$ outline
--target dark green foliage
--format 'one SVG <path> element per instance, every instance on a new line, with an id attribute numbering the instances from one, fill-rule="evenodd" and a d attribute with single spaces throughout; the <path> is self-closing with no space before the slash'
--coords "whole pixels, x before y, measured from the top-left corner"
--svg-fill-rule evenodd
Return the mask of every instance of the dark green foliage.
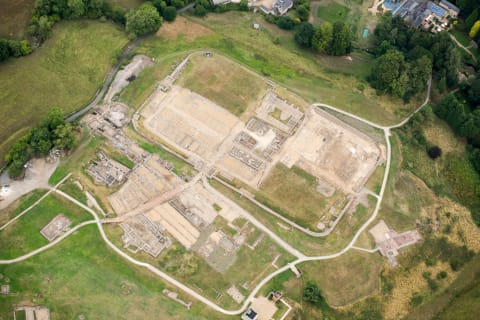
<path id="1" fill-rule="evenodd" d="M 300 20 L 303 21 L 307 21 L 310 13 L 310 8 L 308 4 L 303 4 L 299 6 L 298 6 L 296 10 L 297 15 Z"/>
<path id="2" fill-rule="evenodd" d="M 437 282 L 434 280 L 429 278 L 428 280 L 427 278 L 427 282 L 429 287 L 432 291 L 434 291 L 438 290 L 439 286 Z"/>
<path id="3" fill-rule="evenodd" d="M 137 36 L 157 31 L 161 25 L 162 19 L 156 9 L 152 4 L 147 2 L 142 5 L 136 10 L 132 10 L 126 14 L 126 31 L 130 34 Z"/>
<path id="4" fill-rule="evenodd" d="M 431 159 L 435 159 L 441 156 L 442 152 L 441 148 L 437 146 L 433 146 L 429 148 L 428 148 L 427 152 L 428 154 Z"/>
<path id="5" fill-rule="evenodd" d="M 453 94 L 449 94 L 442 99 L 435 109 L 435 113 L 441 118 L 447 121 L 454 130 L 457 133 L 461 136 L 466 137 L 474 146 L 480 146 L 480 108 L 472 111 L 469 106 L 457 98 L 457 96 Z"/>
<path id="6" fill-rule="evenodd" d="M 446 271 L 443 271 L 439 272 L 436 276 L 436 277 L 438 280 L 445 279 L 447 276 L 448 275 Z"/>
<path id="7" fill-rule="evenodd" d="M 383 269 L 380 275 L 381 283 L 381 288 L 382 294 L 387 295 L 389 295 L 392 291 L 394 287 L 394 283 L 390 277 L 385 276 L 384 271 Z"/>
<path id="8" fill-rule="evenodd" d="M 201 17 L 205 16 L 207 14 L 207 10 L 206 9 L 203 5 L 199 5 L 197 4 L 194 9 L 194 14 Z"/>
<path id="9" fill-rule="evenodd" d="M 9 40 L 0 38 L 0 62 L 5 60 L 10 57 L 18 57 L 27 55 L 31 53 L 32 51 L 30 46 L 26 40 L 16 41 L 18 40 Z"/>
<path id="10" fill-rule="evenodd" d="M 419 293 L 415 293 L 412 297 L 410 301 L 411 306 L 416 307 L 422 304 L 424 300 L 424 296 Z"/>
<path id="11" fill-rule="evenodd" d="M 96 19 L 102 17 L 108 17 L 119 23 L 124 23 L 123 17 L 125 13 L 124 10 L 118 7 L 112 9 L 106 0 L 36 0 L 35 6 L 29 28 L 28 30 L 30 34 L 36 38 L 38 42 L 42 42 L 47 38 L 50 31 L 54 24 L 61 19 L 74 19 L 84 17 L 92 19 Z"/>
<path id="12" fill-rule="evenodd" d="M 389 50 L 387 53 L 377 58 L 373 67 L 371 75 L 369 79 L 373 87 L 384 92 L 387 92 L 399 97 L 403 97 L 406 93 L 408 82 L 408 65 L 405 60 L 404 55 L 399 50 Z"/>
<path id="13" fill-rule="evenodd" d="M 329 50 L 327 52 L 331 55 L 338 56 L 347 54 L 351 52 L 352 48 L 352 43 L 353 35 L 350 29 L 344 22 L 338 21 L 333 24 L 333 32 L 332 39 Z"/>
<path id="14" fill-rule="evenodd" d="M 177 14 L 176 12 L 176 8 L 172 6 L 167 6 L 164 10 L 162 15 L 165 20 L 171 22 L 175 20 Z"/>
<path id="15" fill-rule="evenodd" d="M 422 273 L 422 277 L 425 279 L 430 279 L 431 275 L 431 272 L 427 271 L 426 271 Z"/>
<path id="16" fill-rule="evenodd" d="M 247 11 L 249 10 L 248 5 L 248 0 L 241 0 L 238 6 L 240 11 Z"/>
<path id="17" fill-rule="evenodd" d="M 314 305 L 323 310 L 329 310 L 329 307 L 322 295 L 320 290 L 316 284 L 312 282 L 307 282 L 307 283 L 304 288 L 303 293 L 303 300 L 308 302 Z"/>
<path id="18" fill-rule="evenodd" d="M 397 94 L 402 92 L 405 74 L 410 79 L 404 93 L 401 97 L 407 99 L 413 95 L 425 89 L 426 81 L 430 76 L 432 67 L 435 74 L 438 79 L 444 78 L 442 87 L 457 85 L 457 71 L 460 65 L 461 60 L 461 56 L 456 46 L 449 37 L 448 33 L 444 32 L 433 34 L 423 30 L 415 28 L 411 28 L 398 16 L 392 17 L 391 13 L 387 12 L 381 19 L 375 30 L 376 54 L 381 57 L 394 48 L 405 55 L 405 73 L 396 73 L 397 78 L 396 82 L 401 84 L 398 90 L 394 90 Z M 375 88 L 375 77 L 372 77 L 372 84 Z M 443 87 L 441 91 L 446 90 Z"/>
<path id="19" fill-rule="evenodd" d="M 478 107 L 480 104 L 480 78 L 478 75 L 475 80 L 471 83 L 467 92 L 467 96 L 469 101 L 471 105 Z"/>
<path id="20" fill-rule="evenodd" d="M 10 56 L 9 51 L 8 41 L 4 39 L 0 39 L 0 62 L 5 60 Z"/>
<path id="21" fill-rule="evenodd" d="M 76 128 L 69 123 L 65 123 L 61 110 L 57 108 L 53 108 L 45 120 L 35 127 L 31 129 L 29 133 L 17 141 L 9 150 L 5 157 L 5 161 L 8 165 L 8 171 L 11 177 L 15 178 L 20 176 L 23 172 L 23 168 L 26 162 L 33 157 L 43 157 L 47 155 L 53 146 L 65 150 L 69 150 L 75 146 L 76 140 L 74 132 Z"/>
<path id="22" fill-rule="evenodd" d="M 277 26 L 281 28 L 282 29 L 288 30 L 292 30 L 295 26 L 295 22 L 288 16 L 280 16 L 276 21 Z"/>
<path id="23" fill-rule="evenodd" d="M 310 48 L 312 45 L 312 38 L 314 33 L 314 29 L 312 24 L 307 22 L 302 22 L 299 26 L 295 32 L 295 40 L 299 45 L 303 47 Z"/>
<path id="24" fill-rule="evenodd" d="M 474 23 L 477 21 L 478 17 L 478 8 L 471 12 L 471 13 L 467 18 L 465 21 L 465 28 L 468 30 L 470 30 Z"/>

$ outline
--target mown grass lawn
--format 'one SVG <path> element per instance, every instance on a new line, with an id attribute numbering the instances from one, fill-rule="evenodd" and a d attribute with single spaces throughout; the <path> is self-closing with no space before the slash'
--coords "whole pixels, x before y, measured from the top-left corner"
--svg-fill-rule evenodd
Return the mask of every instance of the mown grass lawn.
<path id="1" fill-rule="evenodd" d="M 50 194 L 36 206 L 6 228 L 0 232 L 0 259 L 10 259 L 23 255 L 49 243 L 40 233 L 40 230 L 52 220 L 56 216 L 61 213 L 65 215 L 72 223 L 70 227 L 74 227 L 78 223 L 91 219 L 91 215 L 71 202 L 58 195 Z"/>
<path id="2" fill-rule="evenodd" d="M 322 19 L 324 21 L 328 21 L 332 23 L 334 22 L 341 21 L 345 22 L 345 21 L 350 10 L 349 8 L 340 4 L 336 2 L 331 2 L 324 6 L 319 6 L 316 13 L 318 18 Z"/>
<path id="3" fill-rule="evenodd" d="M 0 125 L 0 162 L 3 162 L 3 158 L 9 146 L 14 142 L 31 127 L 38 123 L 48 112 L 51 108 L 58 107 L 67 113 L 82 107 L 90 101 L 101 86 L 104 78 L 115 60 L 116 55 L 128 41 L 123 31 L 117 26 L 109 22 L 102 23 L 98 21 L 77 20 L 57 23 L 53 29 L 49 38 L 43 45 L 28 56 L 16 59 L 10 59 L 0 64 L 0 101 L 2 101 L 2 121 Z"/>
<path id="4" fill-rule="evenodd" d="M 228 317 L 214 312 L 202 304 L 192 299 L 176 288 L 168 288 L 179 293 L 179 298 L 193 302 L 191 311 L 161 294 L 166 285 L 160 279 L 144 269 L 128 263 L 114 253 L 103 243 L 96 226 L 92 225 L 83 228 L 48 251 L 20 263 L 0 266 L 0 274 L 10 279 L 11 291 L 19 293 L 0 298 L 0 319 L 13 319 L 12 311 L 14 306 L 20 304 L 43 305 L 50 308 L 52 320 L 78 319 L 81 314 L 87 319 L 156 319 L 175 320 L 194 319 L 198 320 L 213 319 L 235 319 L 239 317 Z M 5 280 L 0 280 L 1 285 Z"/>

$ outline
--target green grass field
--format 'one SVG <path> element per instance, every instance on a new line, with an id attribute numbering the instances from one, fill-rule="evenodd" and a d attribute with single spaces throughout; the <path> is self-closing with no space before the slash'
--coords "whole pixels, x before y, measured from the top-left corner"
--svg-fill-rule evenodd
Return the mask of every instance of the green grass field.
<path id="1" fill-rule="evenodd" d="M 36 189 L 29 193 L 22 196 L 7 207 L 1 210 L 0 211 L 0 225 L 2 225 L 19 214 L 30 206 L 43 196 L 47 191 L 46 189 Z"/>
<path id="2" fill-rule="evenodd" d="M 320 5 L 318 8 L 316 13 L 318 18 L 322 19 L 323 21 L 327 21 L 332 22 L 341 21 L 345 22 L 346 19 L 350 10 L 349 8 L 336 2 L 330 2 L 324 6 Z"/>
<path id="3" fill-rule="evenodd" d="M 317 179 L 307 172 L 297 167 L 288 168 L 281 164 L 277 164 L 271 171 L 260 187 L 260 191 L 256 193 L 256 199 L 274 208 L 278 208 L 279 212 L 300 225 L 313 230 L 318 230 L 316 225 L 320 222 L 321 217 L 328 214 L 330 207 L 337 202 L 343 203 L 345 198 L 341 193 L 337 192 L 331 197 L 324 197 L 316 190 L 317 184 Z M 297 201 L 302 198 L 302 201 Z"/>
<path id="4" fill-rule="evenodd" d="M 237 319 L 237 317 L 229 317 L 213 312 L 202 304 L 193 300 L 175 288 L 168 288 L 179 293 L 179 298 L 193 302 L 191 311 L 161 294 L 165 285 L 160 279 L 144 269 L 136 267 L 126 262 L 106 247 L 95 226 L 87 226 L 46 252 L 20 263 L 0 266 L 0 274 L 10 279 L 11 292 L 18 292 L 18 295 L 3 296 L 0 300 L 0 318 L 13 320 L 12 307 L 19 304 L 44 305 L 50 308 L 52 320 L 77 319 L 81 314 L 87 319 L 154 319 L 177 320 L 231 319 Z"/>
<path id="5" fill-rule="evenodd" d="M 25 35 L 32 13 L 34 6 L 35 0 L 0 0 L 0 37 L 4 37 L 18 39 L 22 39 Z"/>
<path id="6" fill-rule="evenodd" d="M 11 259 L 25 254 L 49 243 L 40 233 L 40 230 L 52 220 L 57 214 L 62 213 L 72 222 L 71 228 L 79 223 L 91 219 L 90 214 L 81 209 L 69 201 L 61 197 L 51 193 L 36 206 L 16 221 L 0 232 L 0 257 L 3 259 Z"/>
<path id="7" fill-rule="evenodd" d="M 126 36 L 120 28 L 111 23 L 102 23 L 97 21 L 75 20 L 77 21 L 61 22 L 56 24 L 49 38 L 42 46 L 29 56 L 9 60 L 0 64 L 0 99 L 2 103 L 2 116 L 4 120 L 0 125 L 0 160 L 2 160 L 7 149 L 18 137 L 44 117 L 51 108 L 59 107 L 67 113 L 82 107 L 90 101 L 101 86 L 104 78 L 115 59 L 116 55 L 127 42 Z"/>

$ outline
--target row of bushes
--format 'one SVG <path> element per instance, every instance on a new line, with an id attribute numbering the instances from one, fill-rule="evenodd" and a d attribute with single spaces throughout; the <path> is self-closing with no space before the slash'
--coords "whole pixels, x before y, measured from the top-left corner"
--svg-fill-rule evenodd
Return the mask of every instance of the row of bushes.
<path id="1" fill-rule="evenodd" d="M 52 148 L 56 148 L 68 151 L 74 147 L 76 143 L 76 136 L 75 134 L 76 126 L 65 122 L 61 109 L 56 108 L 51 110 L 47 117 L 39 124 L 33 128 L 24 136 L 14 143 L 5 157 L 5 161 L 8 166 L 9 175 L 13 178 L 20 177 L 24 171 L 24 166 L 32 157 L 42 157 L 47 156 Z"/>
<path id="2" fill-rule="evenodd" d="M 17 57 L 24 56 L 30 54 L 32 50 L 30 46 L 26 40 L 22 40 L 20 41 L 16 40 L 0 39 L 0 62 L 5 60 L 11 57 Z"/>

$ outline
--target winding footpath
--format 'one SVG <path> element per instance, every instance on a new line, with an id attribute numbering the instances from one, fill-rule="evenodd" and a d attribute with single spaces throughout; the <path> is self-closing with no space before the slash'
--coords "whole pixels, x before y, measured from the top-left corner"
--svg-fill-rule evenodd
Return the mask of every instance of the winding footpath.
<path id="1" fill-rule="evenodd" d="M 251 292 L 249 296 L 245 299 L 241 307 L 236 310 L 226 310 L 189 287 L 175 279 L 169 275 L 150 264 L 135 259 L 113 244 L 106 235 L 102 225 L 102 221 L 95 211 L 64 192 L 57 189 L 58 185 L 51 189 L 49 192 L 54 192 L 74 203 L 88 212 L 94 217 L 94 220 L 87 221 L 80 224 L 52 242 L 47 245 L 21 257 L 9 260 L 0 260 L 0 264 L 10 264 L 20 262 L 43 252 L 54 246 L 78 230 L 87 225 L 96 224 L 103 240 L 112 250 L 124 259 L 133 264 L 147 269 L 172 285 L 182 290 L 187 294 L 208 306 L 214 310 L 226 315 L 237 315 L 243 312 L 249 305 L 262 287 L 276 276 L 303 262 L 333 259 L 338 257 L 344 254 L 351 249 L 361 250 L 368 252 L 375 252 L 375 249 L 371 250 L 353 246 L 359 237 L 377 217 L 384 195 L 389 175 L 391 162 L 391 157 L 390 130 L 396 128 L 403 126 L 412 116 L 428 104 L 430 98 L 431 80 L 428 80 L 427 93 L 424 103 L 413 112 L 405 119 L 396 125 L 388 126 L 382 126 L 332 106 L 320 103 L 316 103 L 311 106 L 329 109 L 350 117 L 378 129 L 384 132 L 387 150 L 385 172 L 377 202 L 373 212 L 369 218 L 357 231 L 347 246 L 341 250 L 333 254 L 321 256 L 306 256 L 291 246 L 248 213 L 246 217 L 249 221 L 268 235 L 286 250 L 298 258 L 278 269 L 261 280 Z M 218 192 L 209 185 L 205 178 L 203 178 L 204 185 L 210 189 Z M 80 116 L 90 109 L 80 111 L 76 117 Z"/>

